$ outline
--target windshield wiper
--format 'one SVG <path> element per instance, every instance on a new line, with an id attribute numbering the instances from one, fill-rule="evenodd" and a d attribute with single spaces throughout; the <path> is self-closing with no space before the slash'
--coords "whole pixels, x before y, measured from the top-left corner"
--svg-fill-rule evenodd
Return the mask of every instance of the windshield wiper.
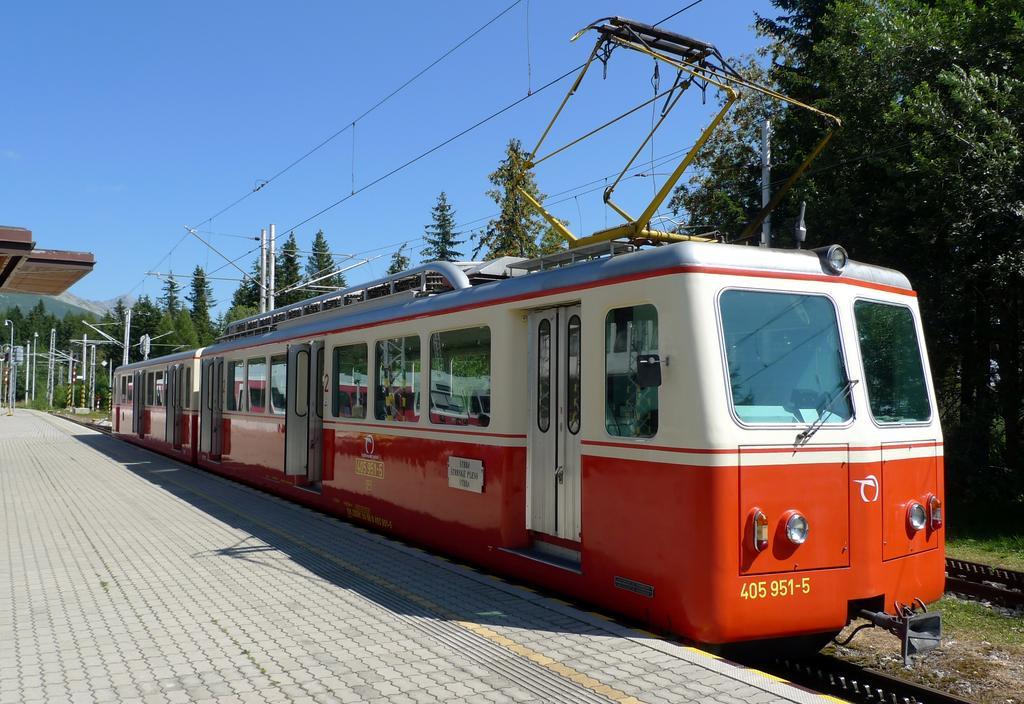
<path id="1" fill-rule="evenodd" d="M 853 388 L 860 381 L 856 379 L 849 379 L 843 387 L 833 394 L 823 405 L 818 408 L 819 417 L 814 421 L 796 437 L 797 444 L 804 444 L 819 430 L 828 418 L 834 415 L 833 407 L 836 402 L 845 398 L 851 393 Z"/>

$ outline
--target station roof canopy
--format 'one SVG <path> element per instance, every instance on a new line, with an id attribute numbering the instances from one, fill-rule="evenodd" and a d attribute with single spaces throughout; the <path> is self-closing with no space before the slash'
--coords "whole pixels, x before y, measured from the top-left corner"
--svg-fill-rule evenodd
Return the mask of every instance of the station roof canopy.
<path id="1" fill-rule="evenodd" d="M 0 292 L 10 292 L 52 295 L 60 295 L 91 271 L 95 262 L 93 254 L 85 252 L 37 249 L 30 230 L 0 225 Z"/>

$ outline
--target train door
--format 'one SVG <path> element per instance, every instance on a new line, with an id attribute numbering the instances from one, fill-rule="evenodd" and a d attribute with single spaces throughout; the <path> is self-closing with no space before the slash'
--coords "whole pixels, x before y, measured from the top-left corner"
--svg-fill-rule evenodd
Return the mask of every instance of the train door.
<path id="1" fill-rule="evenodd" d="M 581 533 L 580 504 L 581 356 L 581 326 L 580 305 L 575 305 L 535 311 L 529 315 L 530 332 L 528 357 L 530 394 L 529 409 L 527 497 L 527 527 L 536 532 L 571 541 L 579 541 Z"/>
<path id="2" fill-rule="evenodd" d="M 181 449 L 182 445 L 183 406 L 181 389 L 184 384 L 184 368 L 182 364 L 171 365 L 169 372 L 169 381 L 165 396 L 168 415 L 168 437 L 174 449 Z"/>
<path id="3" fill-rule="evenodd" d="M 144 437 L 145 427 L 144 419 L 145 389 L 145 382 L 146 376 L 144 371 L 137 370 L 133 372 L 134 382 L 133 414 L 132 431 L 140 437 Z"/>
<path id="4" fill-rule="evenodd" d="M 286 397 L 287 401 L 285 442 L 285 471 L 287 475 L 300 476 L 305 475 L 306 482 L 316 488 L 322 477 L 322 455 L 321 440 L 322 436 L 324 389 L 324 344 L 322 340 L 311 343 L 291 344 L 288 348 Z"/>
<path id="5" fill-rule="evenodd" d="M 211 461 L 220 461 L 222 452 L 221 428 L 222 422 L 222 383 L 223 357 L 208 358 L 201 361 L 200 399 L 200 450 L 207 453 Z"/>

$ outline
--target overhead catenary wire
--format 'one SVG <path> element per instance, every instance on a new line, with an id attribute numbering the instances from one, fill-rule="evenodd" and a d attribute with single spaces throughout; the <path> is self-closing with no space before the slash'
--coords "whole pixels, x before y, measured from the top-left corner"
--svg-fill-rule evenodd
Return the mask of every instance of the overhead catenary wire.
<path id="1" fill-rule="evenodd" d="M 258 183 L 254 188 L 205 219 L 199 222 L 195 227 L 199 227 L 232 209 L 259 191 L 326 146 L 349 129 L 353 130 L 352 177 L 352 188 L 354 193 L 355 173 L 354 155 L 355 151 L 355 125 L 381 107 L 426 73 L 450 56 L 495 22 L 520 4 L 524 0 L 515 0 L 511 4 L 477 28 L 441 55 L 339 129 L 268 178 Z"/>

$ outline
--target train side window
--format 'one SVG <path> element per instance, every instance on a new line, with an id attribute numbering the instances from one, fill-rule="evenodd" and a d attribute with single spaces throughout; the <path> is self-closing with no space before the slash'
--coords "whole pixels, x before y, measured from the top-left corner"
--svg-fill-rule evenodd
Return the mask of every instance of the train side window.
<path id="1" fill-rule="evenodd" d="M 432 334 L 430 340 L 430 360 L 429 421 L 436 424 L 472 425 L 486 428 L 490 422 L 490 327 L 482 326 Z"/>
<path id="2" fill-rule="evenodd" d="M 181 405 L 183 409 L 189 409 L 190 407 L 192 396 L 192 378 L 191 368 L 185 368 L 184 383 L 181 389 L 182 398 L 181 401 Z"/>
<path id="3" fill-rule="evenodd" d="M 323 414 L 324 397 L 325 391 L 324 386 L 325 356 L 324 345 L 316 346 L 316 373 L 315 377 L 316 385 L 316 414 L 318 418 L 323 419 Z"/>
<path id="4" fill-rule="evenodd" d="M 134 382 L 128 379 L 127 386 L 127 398 L 128 403 L 133 401 Z M 127 376 L 124 378 L 127 379 Z"/>
<path id="5" fill-rule="evenodd" d="M 130 397 L 129 387 L 127 384 L 127 375 L 121 375 L 120 380 L 120 398 L 122 402 L 127 400 L 131 400 Z"/>
<path id="6" fill-rule="evenodd" d="M 726 290 L 719 297 L 731 398 L 735 414 L 739 421 L 751 424 L 842 424 L 854 415 L 849 394 L 850 383 L 845 370 L 836 311 L 832 302 L 827 296 L 753 290 Z"/>
<path id="7" fill-rule="evenodd" d="M 249 410 L 253 413 L 262 413 L 266 411 L 265 400 L 267 373 L 265 356 L 257 358 L 252 358 L 247 361 L 247 371 L 246 384 Z"/>
<path id="8" fill-rule="evenodd" d="M 538 429 L 542 432 L 547 432 L 550 426 L 551 386 L 551 330 L 550 321 L 545 318 L 540 321 L 538 328 L 538 365 L 537 416 Z"/>
<path id="9" fill-rule="evenodd" d="M 153 371 L 146 374 L 146 382 L 145 405 L 150 406 L 154 405 L 155 392 L 154 375 Z"/>
<path id="10" fill-rule="evenodd" d="M 658 354 L 658 317 L 656 308 L 649 304 L 636 306 L 614 309 L 607 312 L 605 324 L 605 423 L 607 432 L 612 436 L 627 437 L 652 437 L 657 433 L 659 422 L 659 387 L 640 385 L 638 357 Z"/>
<path id="11" fill-rule="evenodd" d="M 334 383 L 332 389 L 332 412 L 335 417 L 350 418 L 365 418 L 368 398 L 368 345 L 364 343 L 341 346 L 333 348 L 333 369 Z"/>
<path id="12" fill-rule="evenodd" d="M 581 425 L 581 321 L 579 315 L 574 315 L 569 318 L 567 329 L 567 340 L 568 352 L 566 360 L 567 369 L 566 382 L 567 412 L 566 422 L 568 431 L 574 435 L 579 433 Z"/>
<path id="13" fill-rule="evenodd" d="M 281 415 L 285 414 L 286 410 L 287 376 L 287 356 L 285 355 L 271 357 L 270 378 L 270 407 L 273 414 Z"/>
<path id="14" fill-rule="evenodd" d="M 918 338 L 911 310 L 905 306 L 862 300 L 854 303 L 854 309 L 869 404 L 873 418 L 879 423 L 927 422 L 932 417 Z"/>
<path id="15" fill-rule="evenodd" d="M 164 371 L 157 371 L 155 375 L 155 406 L 164 406 L 165 396 Z"/>
<path id="16" fill-rule="evenodd" d="M 225 385 L 226 400 L 225 409 L 231 411 L 245 411 L 244 399 L 245 375 L 244 362 L 240 361 L 228 361 L 226 367 L 226 374 L 227 382 Z"/>
<path id="17" fill-rule="evenodd" d="M 305 417 L 308 412 L 308 387 L 309 352 L 305 349 L 300 349 L 295 356 L 296 367 L 297 367 L 295 375 L 296 383 L 294 398 L 294 413 L 299 417 Z"/>
<path id="18" fill-rule="evenodd" d="M 376 378 L 377 380 L 374 409 L 376 419 L 405 422 L 419 422 L 419 407 L 420 390 L 418 382 L 421 369 L 420 358 L 420 340 L 418 336 L 386 339 L 376 342 L 375 357 Z"/>

